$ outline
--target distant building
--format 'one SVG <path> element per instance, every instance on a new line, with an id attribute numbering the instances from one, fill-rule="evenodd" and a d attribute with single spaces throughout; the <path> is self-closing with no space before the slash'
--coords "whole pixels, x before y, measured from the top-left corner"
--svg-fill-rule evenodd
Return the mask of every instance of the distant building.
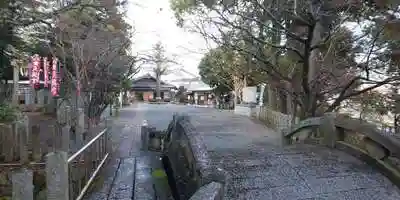
<path id="1" fill-rule="evenodd" d="M 150 75 L 151 74 L 147 74 L 145 75 L 137 78 L 132 81 L 132 85 L 129 94 L 129 98 L 141 101 L 150 101 L 155 100 L 156 94 L 156 88 L 157 82 L 156 78 Z M 172 96 L 174 92 L 177 88 L 173 85 L 167 83 L 163 81 L 161 81 L 160 89 L 161 93 L 161 97 L 164 101 L 168 101 L 174 96 Z"/>
<path id="2" fill-rule="evenodd" d="M 213 88 L 206 84 L 197 77 L 195 78 L 180 79 L 178 80 L 172 81 L 170 82 L 177 86 L 182 86 L 186 89 L 186 93 L 185 94 L 187 98 L 187 102 L 191 104 L 204 105 L 212 105 L 215 97 L 213 92 Z"/>

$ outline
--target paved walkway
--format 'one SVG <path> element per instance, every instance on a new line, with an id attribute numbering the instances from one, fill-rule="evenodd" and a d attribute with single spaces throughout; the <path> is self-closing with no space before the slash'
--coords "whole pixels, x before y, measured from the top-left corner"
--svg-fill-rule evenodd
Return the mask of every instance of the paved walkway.
<path id="1" fill-rule="evenodd" d="M 105 168 L 94 188 L 91 189 L 91 193 L 84 199 L 91 200 L 156 200 L 156 192 L 151 180 L 152 169 L 161 167 L 157 155 L 151 152 L 144 152 L 140 150 L 140 129 L 146 109 L 142 109 L 141 105 L 135 105 L 130 107 L 122 109 L 117 117 L 114 118 L 111 138 L 113 151 L 110 161 Z"/>
<path id="2" fill-rule="evenodd" d="M 306 145 L 298 145 L 281 148 L 277 144 L 277 134 L 272 130 L 248 118 L 234 115 L 230 112 L 220 111 L 210 108 L 200 108 L 177 105 L 152 105 L 140 104 L 136 108 L 132 107 L 121 111 L 121 116 L 115 129 L 123 129 L 120 133 L 114 130 L 114 144 L 120 144 L 115 157 L 120 157 L 119 172 L 113 177 L 114 183 L 110 188 L 108 194 L 129 190 L 133 193 L 128 197 L 115 198 L 111 195 L 108 195 L 108 199 L 144 199 L 137 196 L 144 191 L 135 190 L 137 182 L 132 181 L 138 179 L 138 172 L 131 172 L 129 166 L 137 165 L 138 161 L 143 157 L 137 149 L 139 138 L 137 129 L 143 119 L 148 120 L 149 124 L 165 130 L 174 112 L 181 112 L 189 114 L 196 130 L 203 134 L 206 145 L 210 153 L 210 157 L 215 165 L 220 165 L 230 173 L 231 182 L 229 184 L 226 199 L 253 200 L 298 200 L 302 199 L 325 200 L 376 200 L 380 199 L 391 200 L 400 200 L 400 190 L 396 187 L 385 177 L 364 163 L 342 152 L 326 148 Z M 115 181 L 124 177 L 126 181 Z M 99 195 L 96 199 L 107 199 Z M 126 166 L 125 171 L 121 170 L 121 166 Z M 124 185 L 131 181 L 131 186 Z M 131 161 L 135 156 L 137 160 Z M 125 178 L 130 176 L 132 180 Z"/>

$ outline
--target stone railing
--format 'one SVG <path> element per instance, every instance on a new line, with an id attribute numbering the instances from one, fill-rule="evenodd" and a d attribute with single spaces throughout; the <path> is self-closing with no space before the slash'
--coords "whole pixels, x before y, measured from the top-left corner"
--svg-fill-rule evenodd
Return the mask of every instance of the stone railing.
<path id="1" fill-rule="evenodd" d="M 400 142 L 397 138 L 385 136 L 376 126 L 360 120 L 347 117 L 333 113 L 329 113 L 321 117 L 310 118 L 300 122 L 292 128 L 283 129 L 281 132 L 282 145 L 287 145 L 296 142 L 302 142 L 316 144 L 321 144 L 332 148 L 336 148 L 344 151 L 372 165 L 376 166 L 393 182 L 400 187 Z"/>
<path id="2" fill-rule="evenodd" d="M 174 115 L 173 119 L 164 133 L 157 131 L 146 124 L 142 127 L 142 148 L 150 150 L 158 150 L 162 152 L 163 156 L 163 160 L 169 179 L 174 179 L 174 184 L 172 190 L 174 190 L 179 199 L 206 200 L 219 200 L 223 198 L 224 192 L 224 187 L 227 180 L 227 176 L 225 171 L 212 165 L 211 160 L 209 159 L 205 144 L 201 135 L 195 129 L 191 123 L 189 117 L 185 116 Z M 156 146 L 161 145 L 160 148 Z"/>

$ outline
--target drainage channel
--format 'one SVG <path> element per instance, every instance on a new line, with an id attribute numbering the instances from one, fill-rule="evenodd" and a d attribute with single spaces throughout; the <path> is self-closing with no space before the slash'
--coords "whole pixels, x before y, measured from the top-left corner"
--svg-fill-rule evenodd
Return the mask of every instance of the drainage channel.
<path id="1" fill-rule="evenodd" d="M 174 178 L 170 163 L 167 158 L 158 153 L 154 152 L 141 152 L 140 156 L 136 157 L 135 170 L 135 176 L 133 180 L 134 190 L 132 194 L 132 200 L 139 199 L 166 200 L 180 200 L 179 195 Z"/>
<path id="2" fill-rule="evenodd" d="M 172 196 L 174 200 L 180 200 L 180 198 L 177 187 L 173 172 L 171 165 L 168 158 L 165 156 L 163 156 L 161 160 L 162 161 L 162 165 L 165 171 L 167 178 L 170 191 Z"/>

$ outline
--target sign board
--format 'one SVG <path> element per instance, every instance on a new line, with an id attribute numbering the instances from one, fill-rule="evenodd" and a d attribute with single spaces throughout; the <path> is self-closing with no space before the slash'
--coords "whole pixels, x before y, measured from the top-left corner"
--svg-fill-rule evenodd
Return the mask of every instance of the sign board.
<path id="1" fill-rule="evenodd" d="M 251 87 L 247 87 L 243 88 L 243 101 L 246 103 L 253 103 L 257 102 L 257 87 L 255 86 Z"/>

